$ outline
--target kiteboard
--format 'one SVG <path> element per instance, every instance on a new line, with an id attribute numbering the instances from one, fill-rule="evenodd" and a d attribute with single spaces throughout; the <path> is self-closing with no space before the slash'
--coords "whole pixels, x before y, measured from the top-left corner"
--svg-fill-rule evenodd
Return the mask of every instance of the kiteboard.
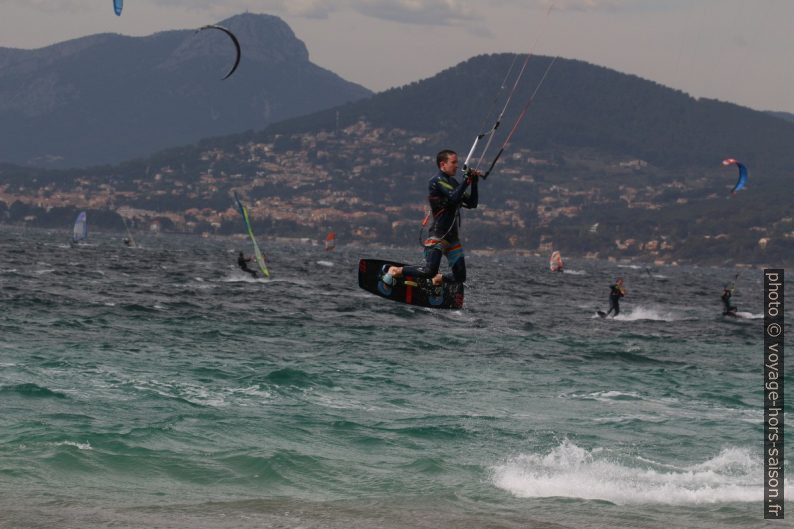
<path id="1" fill-rule="evenodd" d="M 598 316 L 602 318 L 606 318 L 607 315 L 608 314 L 603 311 L 599 310 L 597 312 Z"/>
<path id="2" fill-rule="evenodd" d="M 359 263 L 358 280 L 360 288 L 384 298 L 412 305 L 430 308 L 457 309 L 462 308 L 464 300 L 464 287 L 463 283 L 445 281 L 439 286 L 433 285 L 431 279 L 405 276 L 396 279 L 394 285 L 389 285 L 383 282 L 384 266 L 405 266 L 398 262 L 373 259 L 361 259 Z"/>

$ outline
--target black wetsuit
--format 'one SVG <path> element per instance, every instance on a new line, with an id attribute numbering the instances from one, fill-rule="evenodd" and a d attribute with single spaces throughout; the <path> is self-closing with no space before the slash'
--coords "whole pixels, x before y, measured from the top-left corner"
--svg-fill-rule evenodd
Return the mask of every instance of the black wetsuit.
<path id="1" fill-rule="evenodd" d="M 459 209 L 463 207 L 470 209 L 476 208 L 478 204 L 478 189 L 477 178 L 467 179 L 460 183 L 454 178 L 441 171 L 429 181 L 429 201 L 433 222 L 429 230 L 428 238 L 424 242 L 425 264 L 420 266 L 406 266 L 403 270 L 403 276 L 431 278 L 438 273 L 442 256 L 446 256 L 451 272 L 443 276 L 445 281 L 465 282 L 466 278 L 466 270 L 463 250 L 459 237 L 458 229 L 460 224 Z M 466 192 L 470 184 L 471 190 Z"/>
<path id="2" fill-rule="evenodd" d="M 734 315 L 737 310 L 737 306 L 732 306 L 731 303 L 732 291 L 729 289 L 725 289 L 721 297 L 724 305 L 724 310 L 723 315 Z"/>
<path id="3" fill-rule="evenodd" d="M 610 308 L 606 315 L 609 315 L 614 309 L 614 316 L 618 315 L 620 311 L 619 304 L 619 299 L 624 296 L 622 287 L 616 284 L 610 286 L 611 290 L 609 296 Z"/>
<path id="4" fill-rule="evenodd" d="M 251 261 L 251 257 L 246 259 L 241 253 L 238 258 L 238 266 L 244 271 L 250 274 L 253 278 L 257 278 L 257 275 L 256 271 L 252 270 L 248 267 L 247 263 Z"/>

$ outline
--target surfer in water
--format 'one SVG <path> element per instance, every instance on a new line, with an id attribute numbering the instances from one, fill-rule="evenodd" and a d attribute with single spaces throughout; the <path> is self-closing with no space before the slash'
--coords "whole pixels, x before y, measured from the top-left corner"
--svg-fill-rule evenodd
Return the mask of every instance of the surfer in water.
<path id="1" fill-rule="evenodd" d="M 429 182 L 429 193 L 428 198 L 431 210 L 432 222 L 427 238 L 423 243 L 425 261 L 424 265 L 399 267 L 389 266 L 382 278 L 383 282 L 390 285 L 398 278 L 407 275 L 419 278 L 432 278 L 432 283 L 437 286 L 444 281 L 464 282 L 466 278 L 466 270 L 463 250 L 459 236 L 460 216 L 459 211 L 461 207 L 472 209 L 478 206 L 478 179 L 482 174 L 475 170 L 467 170 L 464 174 L 464 181 L 458 182 L 455 177 L 458 169 L 458 154 L 451 150 L 441 150 L 436 157 L 438 172 Z M 438 273 L 442 256 L 446 256 L 451 272 L 444 275 Z"/>
<path id="2" fill-rule="evenodd" d="M 252 270 L 253 269 L 248 268 L 248 263 L 252 261 L 252 258 L 246 258 L 241 250 L 238 256 L 238 265 L 240 269 L 247 273 L 251 274 L 252 278 L 258 278 L 256 271 Z"/>
<path id="3" fill-rule="evenodd" d="M 624 297 L 625 291 L 623 284 L 623 278 L 617 278 L 614 284 L 610 286 L 610 293 L 609 297 L 610 307 L 609 311 L 602 316 L 605 317 L 614 311 L 613 317 L 616 317 L 620 313 L 619 302 L 620 298 Z"/>
<path id="4" fill-rule="evenodd" d="M 732 298 L 734 287 L 727 285 L 724 288 L 721 298 L 724 306 L 723 316 L 736 316 L 737 307 L 731 304 L 731 296 Z"/>

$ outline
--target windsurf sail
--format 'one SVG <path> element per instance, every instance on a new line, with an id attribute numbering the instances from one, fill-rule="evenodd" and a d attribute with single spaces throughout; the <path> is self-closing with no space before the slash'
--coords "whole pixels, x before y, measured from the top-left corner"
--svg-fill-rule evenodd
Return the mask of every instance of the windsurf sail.
<path id="1" fill-rule="evenodd" d="M 80 212 L 74 224 L 73 231 L 73 242 L 76 243 L 87 238 L 87 226 L 86 213 L 84 212 Z"/>
<path id="2" fill-rule="evenodd" d="M 122 218 L 125 228 L 127 236 L 127 240 L 129 241 L 129 246 L 133 247 L 137 246 L 127 224 L 125 217 L 120 217 Z"/>
<path id="3" fill-rule="evenodd" d="M 564 264 L 560 252 L 555 250 L 551 255 L 549 263 L 550 269 L 553 272 L 562 271 Z"/>
<path id="4" fill-rule="evenodd" d="M 336 237 L 335 232 L 331 231 L 327 234 L 325 241 L 325 249 L 326 251 L 330 251 L 334 250 L 335 246 L 335 241 Z"/>
<path id="5" fill-rule="evenodd" d="M 745 188 L 748 177 L 748 172 L 746 167 L 743 163 L 731 158 L 729 158 L 722 161 L 723 166 L 736 165 L 739 170 L 739 176 L 737 182 L 731 192 L 731 194 L 735 194 L 739 190 Z"/>
<path id="6" fill-rule="evenodd" d="M 252 230 L 249 217 L 247 210 L 240 200 L 237 194 L 234 192 L 234 197 L 239 211 L 243 219 L 246 229 L 251 241 L 254 251 L 255 259 L 264 277 L 269 278 L 269 272 L 262 253 L 258 245 Z"/>

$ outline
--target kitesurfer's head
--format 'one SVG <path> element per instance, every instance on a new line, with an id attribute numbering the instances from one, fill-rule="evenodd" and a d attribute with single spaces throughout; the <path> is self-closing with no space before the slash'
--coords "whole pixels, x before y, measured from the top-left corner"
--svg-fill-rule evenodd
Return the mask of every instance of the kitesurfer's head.
<path id="1" fill-rule="evenodd" d="M 439 152 L 436 159 L 438 168 L 444 173 L 449 176 L 453 176 L 456 174 L 458 165 L 457 153 L 451 150 L 446 149 Z"/>
<path id="2" fill-rule="evenodd" d="M 620 277 L 616 279 L 616 284 L 620 286 L 622 286 L 624 283 L 624 281 L 622 277 Z"/>

